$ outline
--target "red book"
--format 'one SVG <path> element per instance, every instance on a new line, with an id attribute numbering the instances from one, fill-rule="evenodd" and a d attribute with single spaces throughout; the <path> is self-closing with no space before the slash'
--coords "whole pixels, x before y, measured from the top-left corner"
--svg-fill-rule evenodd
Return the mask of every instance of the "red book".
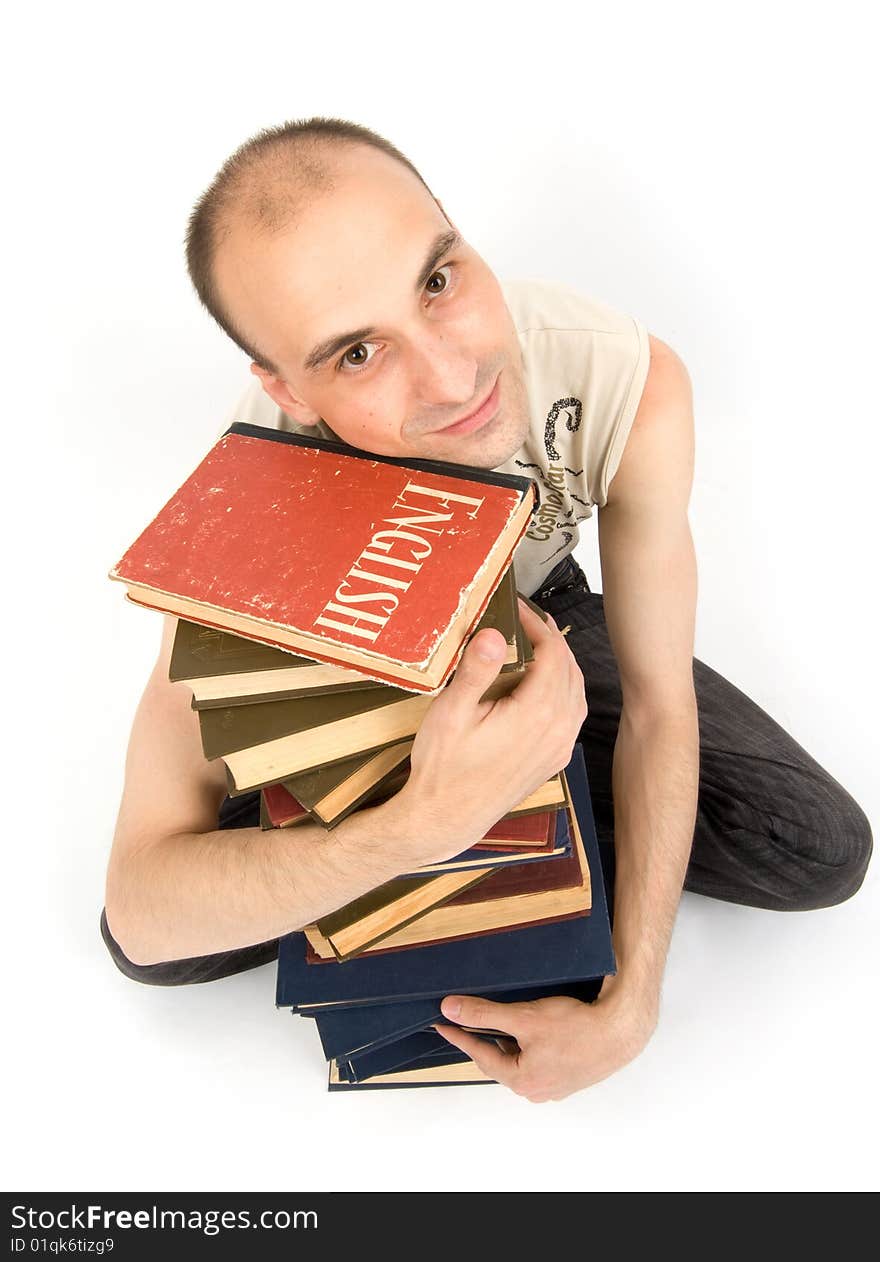
<path id="1" fill-rule="evenodd" d="M 533 480 L 444 462 L 395 459 L 373 455 L 341 444 L 237 422 L 226 432 L 108 574 L 127 585 L 129 600 L 208 626 L 213 626 L 317 660 L 355 669 L 371 678 L 415 692 L 434 693 L 446 683 L 527 527 L 537 498 Z"/>
<path id="2" fill-rule="evenodd" d="M 262 791 L 268 817 L 274 827 L 278 828 L 288 826 L 296 820 L 301 818 L 309 813 L 301 803 L 280 784 L 274 784 L 265 787 Z"/>
<path id="3" fill-rule="evenodd" d="M 474 849 L 507 851 L 511 846 L 520 845 L 526 846 L 531 850 L 539 849 L 543 846 L 549 850 L 553 849 L 555 844 L 556 810 L 546 812 L 534 813 L 514 817 L 513 819 L 503 818 L 489 830 L 482 841 L 474 844 Z"/>

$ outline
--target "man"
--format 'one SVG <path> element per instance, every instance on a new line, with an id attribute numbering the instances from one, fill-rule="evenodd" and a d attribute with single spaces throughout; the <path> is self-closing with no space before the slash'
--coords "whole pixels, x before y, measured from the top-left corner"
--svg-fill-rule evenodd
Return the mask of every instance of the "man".
<path id="1" fill-rule="evenodd" d="M 461 235 L 408 160 L 374 132 L 337 120 L 317 119 L 264 132 L 232 156 L 193 212 L 188 239 L 189 273 L 206 308 L 249 356 L 256 383 L 235 417 L 337 437 L 364 450 L 530 473 L 539 483 L 542 501 L 515 559 L 516 581 L 552 615 L 546 625 L 522 603 L 521 618 L 535 646 L 535 661 L 513 695 L 493 704 L 478 701 L 500 666 L 501 636 L 491 629 L 473 636 L 450 685 L 434 702 L 416 738 L 407 786 L 384 804 L 356 812 L 330 833 L 308 825 L 291 834 L 259 830 L 252 800 L 226 800 L 223 766 L 204 760 L 187 689 L 166 679 L 175 619 L 167 618 L 160 654 L 135 718 L 108 877 L 102 932 L 116 962 L 128 975 L 159 984 L 209 980 L 274 958 L 278 939 L 417 864 L 457 853 L 569 760 L 574 740 L 583 742 L 600 839 L 615 847 L 614 942 L 619 970 L 590 1005 L 562 997 L 504 1006 L 467 996 L 448 996 L 442 1011 L 461 1025 L 509 1030 L 519 1050 L 506 1052 L 453 1026 L 441 1031 L 493 1077 L 533 1101 L 560 1099 L 611 1074 L 638 1054 L 655 1029 L 664 964 L 681 888 L 765 908 L 805 909 L 838 903 L 859 889 L 873 845 L 867 819 L 849 795 L 748 698 L 693 657 L 696 569 L 687 513 L 693 466 L 692 394 L 688 372 L 676 353 L 637 322 L 559 287 L 524 282 L 502 285 Z M 597 507 L 604 596 L 592 594 L 572 556 L 579 521 Z"/>

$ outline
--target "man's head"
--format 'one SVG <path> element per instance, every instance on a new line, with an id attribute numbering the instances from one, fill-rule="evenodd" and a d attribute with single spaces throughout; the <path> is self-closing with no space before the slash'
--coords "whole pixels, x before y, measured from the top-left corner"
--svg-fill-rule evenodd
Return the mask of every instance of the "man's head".
<path id="1" fill-rule="evenodd" d="M 187 239 L 187 263 L 199 297 L 217 321 L 253 361 L 251 367 L 272 399 L 299 424 L 324 423 L 346 443 L 381 454 L 437 459 L 490 468 L 503 464 L 522 444 L 528 427 L 528 401 L 518 338 L 498 282 L 486 263 L 461 237 L 414 167 L 384 139 L 357 125 L 333 119 L 313 119 L 262 132 L 231 156 L 192 212 Z M 488 421 L 469 431 L 443 431 L 479 407 L 492 391 Z"/>

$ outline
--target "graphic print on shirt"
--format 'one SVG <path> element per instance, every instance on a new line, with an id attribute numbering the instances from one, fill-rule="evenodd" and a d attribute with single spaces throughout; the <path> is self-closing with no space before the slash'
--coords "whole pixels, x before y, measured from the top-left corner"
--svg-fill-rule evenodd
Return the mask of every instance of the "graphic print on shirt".
<path id="1" fill-rule="evenodd" d="M 582 403 L 578 398 L 569 397 L 555 400 L 547 415 L 544 428 L 544 445 L 547 461 L 546 471 L 539 465 L 516 460 L 516 465 L 521 468 L 537 470 L 543 490 L 525 537 L 537 542 L 556 542 L 558 536 L 553 532 L 561 531 L 562 543 L 540 560 L 543 565 L 564 550 L 570 550 L 576 536 L 573 527 L 591 515 L 588 511 L 575 518 L 576 509 L 573 504 L 565 508 L 566 498 L 589 509 L 589 503 L 575 494 L 566 486 L 566 474 L 576 478 L 583 474 L 583 469 L 571 469 L 564 465 L 557 444 L 557 424 L 561 413 L 565 413 L 565 429 L 571 433 L 576 433 L 581 425 Z"/>

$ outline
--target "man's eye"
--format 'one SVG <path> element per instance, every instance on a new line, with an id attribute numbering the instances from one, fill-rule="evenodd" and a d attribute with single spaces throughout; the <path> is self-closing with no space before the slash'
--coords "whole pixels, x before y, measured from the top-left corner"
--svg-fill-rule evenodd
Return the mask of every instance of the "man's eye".
<path id="1" fill-rule="evenodd" d="M 351 370 L 356 371 L 367 365 L 372 359 L 375 352 L 363 358 L 363 353 L 369 347 L 375 347 L 375 344 L 361 342 L 347 349 L 336 364 L 337 371 Z M 437 277 L 443 277 L 444 282 L 442 288 L 430 290 L 431 296 L 438 296 L 446 292 L 451 282 L 451 278 L 444 278 L 442 274 L 451 272 L 453 265 L 449 264 L 437 269 L 426 282 L 426 289 L 430 287 Z M 349 356 L 359 356 L 355 359 L 349 359 Z"/>
<path id="2" fill-rule="evenodd" d="M 451 271 L 451 265 L 445 265 L 433 273 L 426 284 L 426 288 L 429 287 L 436 277 L 440 276 L 445 272 Z M 438 295 L 444 292 L 448 288 L 449 280 L 445 280 L 441 289 L 431 291 L 432 296 Z"/>
<path id="3" fill-rule="evenodd" d="M 367 347 L 374 347 L 375 344 L 361 342 L 350 347 L 342 356 L 337 364 L 337 368 L 341 370 L 346 367 L 358 369 L 369 363 L 373 356 L 371 355 L 365 358 L 359 358 L 354 361 L 349 360 L 347 356 L 359 354 L 365 351 Z"/>

